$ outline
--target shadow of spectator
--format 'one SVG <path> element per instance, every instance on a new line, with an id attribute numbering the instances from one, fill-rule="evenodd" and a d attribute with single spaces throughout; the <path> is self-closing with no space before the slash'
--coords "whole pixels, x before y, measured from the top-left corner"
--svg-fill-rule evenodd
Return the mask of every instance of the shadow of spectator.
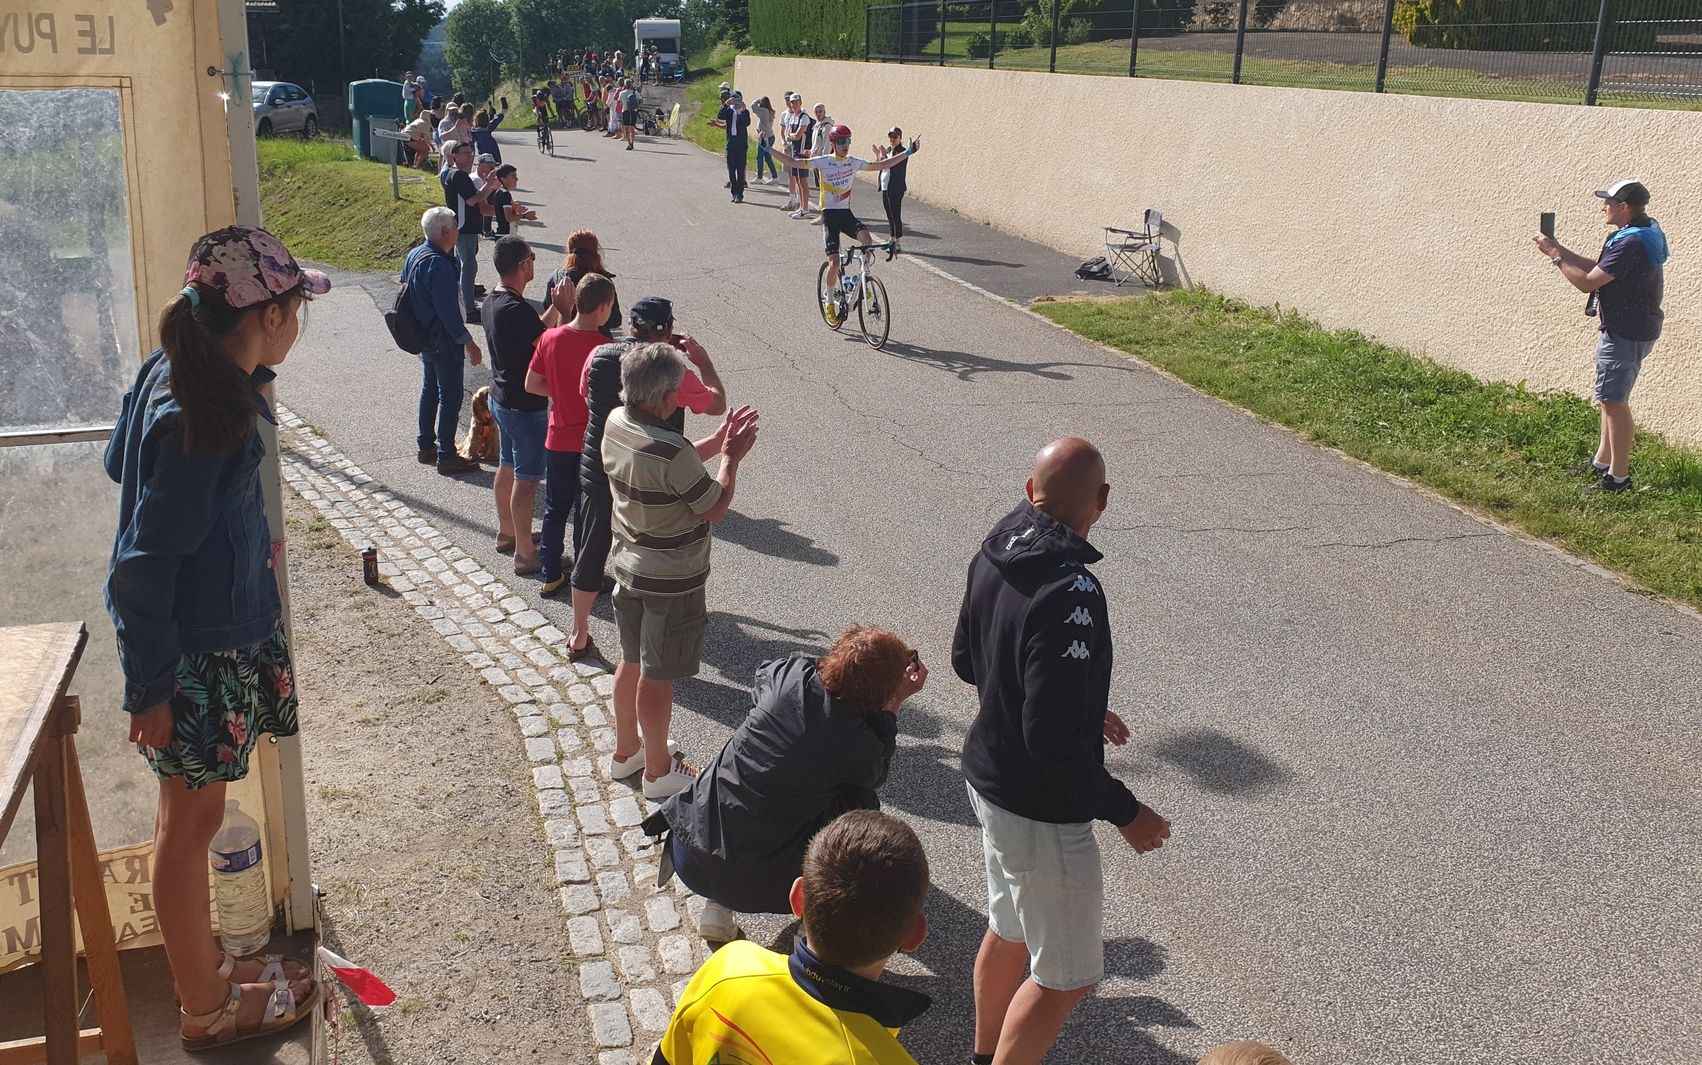
<path id="1" fill-rule="evenodd" d="M 1199 787 L 1220 794 L 1251 797 L 1263 795 L 1293 779 L 1292 772 L 1262 753 L 1227 734 L 1214 729 L 1196 729 L 1170 735 L 1151 745 L 1148 751 L 1151 755 L 1188 773 Z"/>
<path id="2" fill-rule="evenodd" d="M 809 537 L 790 530 L 787 523 L 777 518 L 752 518 L 735 511 L 729 511 L 725 518 L 714 526 L 714 537 L 772 557 L 817 566 L 837 566 L 840 556 L 819 546 Z"/>
<path id="3" fill-rule="evenodd" d="M 917 817 L 979 829 L 979 823 L 969 802 L 963 775 L 957 764 L 957 752 L 935 744 L 909 746 L 900 745 L 894 755 L 887 780 L 879 792 L 884 808 L 901 810 Z M 898 722 L 901 734 L 907 731 L 905 712 L 901 712 Z"/>
<path id="4" fill-rule="evenodd" d="M 750 687 L 757 668 L 765 662 L 797 653 L 818 659 L 827 650 L 834 638 L 816 629 L 791 629 L 739 614 L 713 610 L 708 613 L 702 657 L 703 664 L 721 675 L 725 683 L 701 675 L 677 681 L 674 694 L 676 705 L 735 728 L 750 710 Z"/>

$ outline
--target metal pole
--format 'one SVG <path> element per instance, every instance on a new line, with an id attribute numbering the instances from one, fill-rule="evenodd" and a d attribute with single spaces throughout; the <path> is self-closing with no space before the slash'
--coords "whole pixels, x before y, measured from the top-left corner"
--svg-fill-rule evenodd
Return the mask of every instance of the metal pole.
<path id="1" fill-rule="evenodd" d="M 1386 0 L 1382 23 L 1380 51 L 1374 91 L 1383 94 L 1386 90 L 1386 80 L 1389 56 L 1392 40 L 1393 20 L 1395 9 L 1395 0 Z"/>
<path id="2" fill-rule="evenodd" d="M 946 6 L 944 0 L 939 0 L 939 65 L 943 67 L 946 65 Z"/>
<path id="3" fill-rule="evenodd" d="M 1136 65 L 1138 46 L 1138 41 L 1140 33 L 1140 0 L 1133 0 L 1133 12 L 1132 17 L 1129 68 L 1128 74 L 1132 78 L 1136 76 Z"/>
<path id="4" fill-rule="evenodd" d="M 343 6 L 343 0 L 338 0 L 339 57 L 339 91 L 346 94 L 347 90 L 345 24 Z"/>
<path id="5" fill-rule="evenodd" d="M 869 62 L 871 58 L 871 43 L 873 7 L 865 7 L 865 63 Z"/>
<path id="6" fill-rule="evenodd" d="M 1062 6 L 1063 0 L 1051 0 L 1053 6 L 1051 32 L 1049 71 L 1055 73 Z"/>
<path id="7" fill-rule="evenodd" d="M 995 58 L 997 50 L 997 0 L 989 0 L 990 15 L 989 20 L 989 46 L 988 69 L 995 69 Z"/>
<path id="8" fill-rule="evenodd" d="M 1596 106 L 1604 61 L 1608 48 L 1612 25 L 1611 16 L 1612 0 L 1601 0 L 1588 80 L 1584 103 L 1589 106 Z"/>
<path id="9" fill-rule="evenodd" d="M 1250 0 L 1241 0 L 1238 23 L 1232 79 L 1232 83 L 1240 84 L 1242 80 L 1242 72 L 1245 38 L 1250 4 Z"/>

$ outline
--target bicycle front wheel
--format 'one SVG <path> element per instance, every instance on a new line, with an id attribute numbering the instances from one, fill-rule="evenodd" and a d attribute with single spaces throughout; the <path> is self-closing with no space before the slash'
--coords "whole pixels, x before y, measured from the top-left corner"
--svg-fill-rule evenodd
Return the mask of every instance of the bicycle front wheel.
<path id="1" fill-rule="evenodd" d="M 890 307 L 886 289 L 878 277 L 868 276 L 864 278 L 864 288 L 858 307 L 859 324 L 866 343 L 878 350 L 884 347 L 890 333 Z"/>
<path id="2" fill-rule="evenodd" d="M 818 269 L 817 287 L 815 300 L 817 309 L 824 323 L 834 330 L 839 331 L 844 325 L 843 317 L 836 322 L 829 317 L 829 303 L 837 298 L 837 293 L 828 285 L 827 278 L 828 264 L 824 261 Z"/>

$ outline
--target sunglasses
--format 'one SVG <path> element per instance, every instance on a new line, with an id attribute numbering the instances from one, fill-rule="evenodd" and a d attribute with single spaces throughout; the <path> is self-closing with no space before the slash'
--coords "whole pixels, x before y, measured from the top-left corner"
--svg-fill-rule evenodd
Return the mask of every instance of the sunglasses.
<path id="1" fill-rule="evenodd" d="M 907 670 L 919 668 L 921 664 L 920 654 L 918 649 L 911 649 L 906 668 Z"/>

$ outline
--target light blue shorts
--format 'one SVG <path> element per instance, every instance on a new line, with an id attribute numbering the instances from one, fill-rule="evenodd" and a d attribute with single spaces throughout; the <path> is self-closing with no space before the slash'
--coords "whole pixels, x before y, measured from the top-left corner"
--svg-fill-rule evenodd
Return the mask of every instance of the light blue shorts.
<path id="1" fill-rule="evenodd" d="M 1070 991 L 1097 984 L 1104 976 L 1103 933 L 1103 872 L 1092 823 L 1058 824 L 1034 821 L 1003 810 L 984 799 L 972 786 L 967 786 L 970 802 L 982 827 L 989 900 L 989 928 L 1004 941 L 1025 943 L 1029 953 L 1031 974 L 1036 983 L 1051 990 Z"/>
<path id="2" fill-rule="evenodd" d="M 1656 341 L 1640 341 L 1613 337 L 1605 330 L 1600 332 L 1596 356 L 1596 372 L 1594 396 L 1598 402 L 1627 402 L 1639 374 L 1642 362 L 1651 351 Z"/>
<path id="3" fill-rule="evenodd" d="M 548 427 L 548 411 L 520 411 L 504 407 L 492 398 L 489 404 L 491 413 L 499 428 L 499 466 L 513 467 L 515 479 L 519 481 L 542 481 L 546 474 L 545 440 Z"/>

